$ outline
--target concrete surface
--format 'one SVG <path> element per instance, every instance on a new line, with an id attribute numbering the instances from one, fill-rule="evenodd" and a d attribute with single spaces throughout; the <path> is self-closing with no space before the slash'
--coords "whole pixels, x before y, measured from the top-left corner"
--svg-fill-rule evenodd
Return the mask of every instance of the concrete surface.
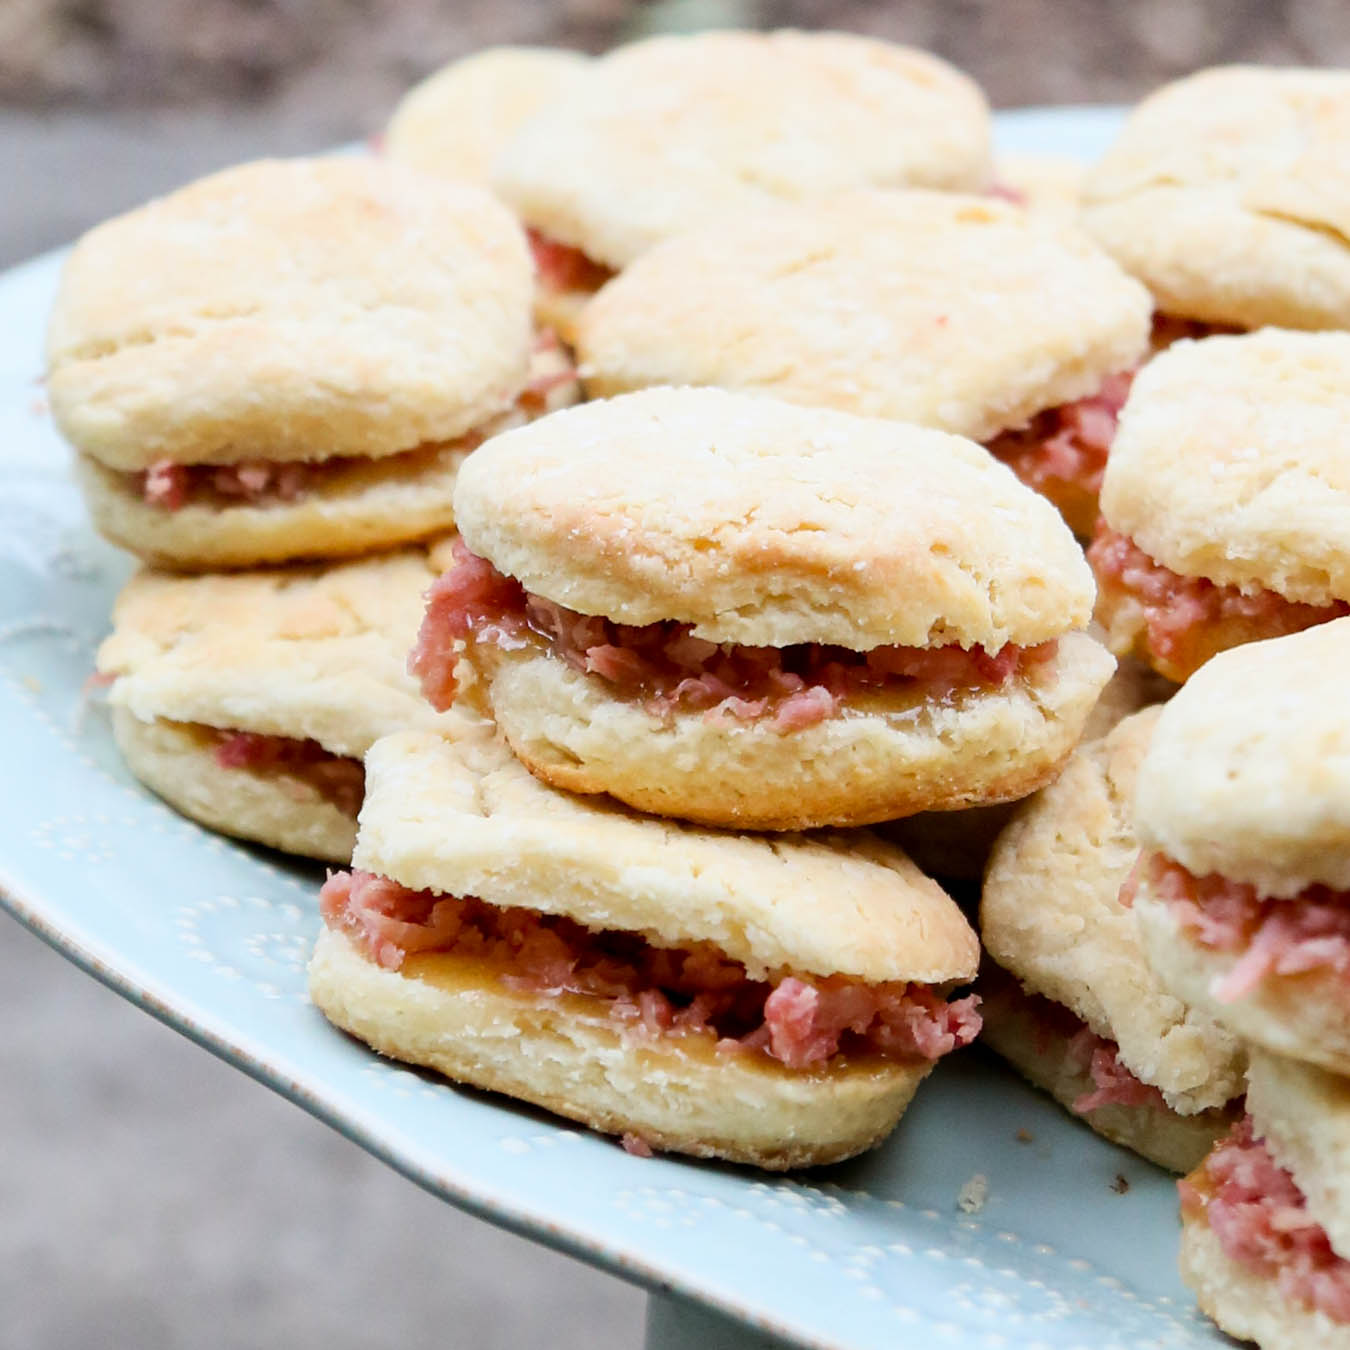
<path id="1" fill-rule="evenodd" d="M 99 986 L 6 917 L 0 916 L 0 1220 L 0 1350 L 224 1350 L 239 1347 L 340 1350 L 385 1346 L 486 1350 L 635 1350 L 641 1341 L 644 1295 L 619 1281 L 469 1217 L 429 1196 L 337 1135 Z M 95 221 L 198 173 L 254 154 L 296 152 L 352 136 L 358 128 L 321 120 L 278 121 L 258 113 L 97 116 L 0 112 L 0 266 L 66 240 Z"/>

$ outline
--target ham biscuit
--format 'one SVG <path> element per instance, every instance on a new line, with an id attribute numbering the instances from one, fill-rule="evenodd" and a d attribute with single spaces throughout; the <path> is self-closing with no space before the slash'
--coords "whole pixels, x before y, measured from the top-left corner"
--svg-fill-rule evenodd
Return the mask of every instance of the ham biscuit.
<path id="1" fill-rule="evenodd" d="M 986 100 L 972 80 L 933 55 L 882 41 L 844 33 L 718 31 L 652 38 L 621 47 L 590 65 L 584 84 L 528 122 L 494 164 L 493 187 L 537 234 L 542 288 L 583 297 L 659 241 L 719 217 L 772 201 L 828 197 L 862 186 L 982 191 L 990 178 L 990 121 Z"/>
<path id="2" fill-rule="evenodd" d="M 1189 1177 L 1180 1182 L 1182 1228 L 1181 1271 L 1204 1312 L 1233 1337 L 1257 1342 L 1265 1350 L 1343 1350 L 1350 1342 L 1350 1206 L 1347 1191 L 1350 1157 L 1350 1081 L 1304 1064 L 1254 1050 L 1248 1074 L 1247 1116 Z"/>
<path id="3" fill-rule="evenodd" d="M 424 592 L 439 569 L 442 553 L 418 548 L 326 568 L 293 568 L 190 578 L 143 570 L 125 586 L 113 611 L 114 630 L 99 649 L 98 670 L 109 681 L 115 738 L 132 773 L 182 813 L 227 834 L 329 861 L 349 862 L 364 788 L 361 758 L 376 738 L 401 727 L 442 726 L 454 715 L 433 713 L 404 669 L 406 651 L 418 627 Z"/>
<path id="4" fill-rule="evenodd" d="M 1205 70 L 1159 89 L 1134 109 L 1112 148 L 1084 179 L 1082 223 L 1125 268 L 1149 287 L 1161 312 L 1172 318 L 1250 329 L 1268 325 L 1305 329 L 1350 328 L 1350 184 L 1345 147 L 1350 141 L 1350 71 L 1235 66 Z"/>
<path id="5" fill-rule="evenodd" d="M 1215 657 L 1165 708 L 1139 780 L 1135 815 L 1143 857 L 1134 906 L 1146 952 L 1161 981 L 1174 993 L 1257 1046 L 1339 1072 L 1350 1073 L 1350 729 L 1340 664 L 1350 656 L 1350 617 L 1291 636 L 1253 644 Z"/>
<path id="6" fill-rule="evenodd" d="M 216 174 L 93 230 L 76 246 L 66 265 L 48 333 L 48 394 L 57 425 L 76 450 L 79 476 L 95 524 L 108 537 L 154 564 L 194 570 L 356 554 L 433 535 L 450 527 L 454 476 L 465 455 L 487 436 L 576 396 L 568 362 L 556 343 L 532 349 L 530 259 L 524 236 L 508 211 L 482 188 L 439 181 L 398 166 L 354 157 L 254 163 Z"/>
<path id="7" fill-rule="evenodd" d="M 368 788 L 352 872 L 331 876 L 320 898 L 325 924 L 310 966 L 310 996 L 329 1019 L 386 1055 L 439 1070 L 454 1080 L 510 1095 L 613 1134 L 640 1152 L 657 1148 L 783 1169 L 836 1161 L 874 1145 L 888 1134 L 937 1058 L 971 1039 L 980 1026 L 974 999 L 947 1002 L 946 990 L 974 976 L 978 942 L 953 902 L 897 850 L 865 835 L 775 839 L 702 831 L 552 790 L 532 777 L 485 724 L 462 724 L 451 736 L 406 731 L 379 741 L 367 755 Z"/>
<path id="8" fill-rule="evenodd" d="M 1177 1172 L 1189 1171 L 1236 1119 L 1233 1099 L 1242 1096 L 1245 1055 L 1235 1037 L 1167 991 L 1148 967 L 1128 904 L 1128 881 L 1139 852 L 1130 810 L 1138 770 L 1160 712 L 1149 708 L 1125 719 L 1103 739 L 1081 745 L 1057 780 L 1023 805 L 994 846 L 985 879 L 980 914 L 981 937 L 993 964 L 980 979 L 986 1002 L 986 1042 L 1097 1132 Z"/>
<path id="9" fill-rule="evenodd" d="M 579 321 L 576 344 L 582 378 L 593 397 L 656 385 L 709 385 L 928 426 L 980 441 L 1056 504 L 1077 534 L 1090 534 L 1097 512 L 1097 489 L 1131 373 L 1149 351 L 1151 302 L 1146 291 L 1075 227 L 1049 223 L 1003 201 L 949 193 L 869 191 L 808 203 L 767 205 L 681 236 L 652 249 L 601 290 Z"/>
<path id="10" fill-rule="evenodd" d="M 467 463 L 455 497 L 465 551 L 433 589 L 413 666 L 435 706 L 447 706 L 457 691 L 488 706 L 518 757 L 548 783 L 582 793 L 606 792 L 640 809 L 714 825 L 771 830 L 872 822 L 928 809 L 948 809 L 1021 797 L 1051 778 L 1070 751 L 1114 663 L 1082 630 L 1092 602 L 1091 578 L 1076 544 L 1053 510 L 975 444 L 940 432 L 707 389 L 656 389 L 581 406 L 498 438 Z"/>
<path id="11" fill-rule="evenodd" d="M 1179 343 L 1149 363 L 1131 390 L 1103 483 L 1101 522 L 1088 555 L 1099 580 L 1098 617 L 1116 654 L 1133 653 L 1172 680 L 1183 681 L 1216 653 L 1249 641 L 1280 636 L 1350 613 L 1350 354 L 1350 334 L 1272 330 Z"/>

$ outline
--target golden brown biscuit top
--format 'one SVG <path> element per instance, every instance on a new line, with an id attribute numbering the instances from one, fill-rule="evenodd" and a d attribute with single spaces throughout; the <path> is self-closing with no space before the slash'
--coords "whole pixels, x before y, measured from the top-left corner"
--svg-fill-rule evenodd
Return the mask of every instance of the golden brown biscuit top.
<path id="1" fill-rule="evenodd" d="M 1249 644 L 1220 654 L 1200 669 L 1163 708 L 1153 742 L 1141 768 L 1136 797 L 1136 826 L 1143 849 L 1162 852 L 1198 876 L 1214 874 L 1255 886 L 1261 894 L 1288 897 L 1315 883 L 1350 890 L 1350 703 L 1345 696 L 1345 672 L 1350 661 L 1350 618 L 1343 618 L 1288 636 Z"/>
<path id="2" fill-rule="evenodd" d="M 1107 375 L 1135 367 L 1147 353 L 1152 303 L 1147 292 L 1083 233 L 992 198 L 919 191 L 859 191 L 821 201 L 767 205 L 684 234 L 655 247 L 603 288 L 583 313 L 576 340 L 583 376 L 591 393 L 605 395 L 658 384 L 708 385 L 769 394 L 798 403 L 909 421 L 984 440 L 1049 408 L 1095 393 Z"/>
<path id="3" fill-rule="evenodd" d="M 458 725 L 450 736 L 408 731 L 382 739 L 367 754 L 367 788 L 354 864 L 407 885 L 566 915 L 590 928 L 638 932 L 666 946 L 709 940 L 747 966 L 753 978 L 784 968 L 816 975 L 843 974 L 862 980 L 942 983 L 974 977 L 978 941 L 953 901 L 897 849 L 863 832 L 764 837 L 701 829 L 639 814 L 605 799 L 583 798 L 549 788 L 531 776 L 487 726 Z"/>
<path id="4" fill-rule="evenodd" d="M 449 720 L 432 712 L 405 668 L 422 617 L 424 593 L 437 571 L 426 550 L 417 547 L 347 564 L 265 569 L 246 573 L 184 577 L 144 569 L 131 578 L 117 599 L 113 615 L 114 630 L 99 649 L 98 670 L 115 678 L 109 699 L 145 721 L 157 718 L 317 741 L 334 754 L 360 757 L 379 736 L 405 726 L 438 726 Z"/>
<path id="5" fill-rule="evenodd" d="M 455 490 L 455 516 L 467 546 L 532 591 L 566 607 L 633 625 L 676 619 L 711 641 L 772 645 L 819 641 L 864 650 L 881 645 L 1035 645 L 1087 623 L 1095 589 L 1083 555 L 1054 509 L 975 443 L 937 431 L 710 389 L 654 389 L 576 407 L 493 439 L 466 460 Z"/>
<path id="6" fill-rule="evenodd" d="M 523 233 L 508 211 L 481 187 L 445 182 L 395 164 L 355 156 L 246 164 L 206 178 L 91 230 L 76 246 L 66 264 L 48 332 L 48 388 L 56 423 L 77 448 L 115 469 L 137 471 L 160 459 L 207 463 L 383 455 L 456 438 L 506 408 L 525 382 L 531 343 L 532 266 Z"/>
<path id="7" fill-rule="evenodd" d="M 940 59 L 914 49 L 844 33 L 722 32 L 652 38 L 620 48 L 593 64 L 583 88 L 528 123 L 495 165 L 494 186 L 532 226 L 618 269 L 663 238 L 729 212 L 776 199 L 801 200 L 870 185 L 982 190 L 989 177 L 989 114 L 983 95 L 970 79 Z"/>
<path id="8" fill-rule="evenodd" d="M 505 46 L 485 49 L 446 66 L 410 90 L 399 103 L 390 120 L 384 138 L 384 151 L 391 159 L 434 175 L 486 183 L 496 154 L 537 110 L 571 94 L 583 82 L 589 60 L 581 53 L 550 48 Z"/>
<path id="9" fill-rule="evenodd" d="M 1149 363 L 1136 380 L 1124 409 L 1104 476 L 1101 504 L 1107 522 L 1173 571 L 1222 584 L 1274 590 L 1290 599 L 1322 606 L 1350 594 L 1350 333 L 1299 333 L 1271 328 L 1251 334 L 1178 343 Z"/>
<path id="10" fill-rule="evenodd" d="M 1084 198 L 1089 203 L 1112 201 L 1159 185 L 1229 193 L 1245 210 L 1350 237 L 1350 174 L 1346 170 L 1346 145 L 1350 143 L 1350 71 L 1230 66 L 1202 71 L 1157 90 L 1132 112 L 1115 144 L 1084 181 Z"/>

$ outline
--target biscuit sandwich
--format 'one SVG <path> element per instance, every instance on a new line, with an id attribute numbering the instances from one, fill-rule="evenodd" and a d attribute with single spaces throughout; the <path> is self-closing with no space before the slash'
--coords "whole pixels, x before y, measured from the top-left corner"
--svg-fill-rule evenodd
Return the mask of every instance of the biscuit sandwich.
<path id="1" fill-rule="evenodd" d="M 434 585 L 412 665 L 433 705 L 447 707 L 458 691 L 490 710 L 515 752 L 532 771 L 555 786 L 582 793 L 606 792 L 639 809 L 713 825 L 772 830 L 861 823 L 1023 796 L 1052 777 L 1070 751 L 1114 663 L 1082 630 L 1092 602 L 1091 576 L 1071 535 L 1051 507 L 973 443 L 933 430 L 707 389 L 654 389 L 572 409 L 498 438 L 467 463 L 455 497 L 464 548 L 457 565 Z"/>
<path id="2" fill-rule="evenodd" d="M 1098 580 L 1097 614 L 1113 652 L 1134 654 L 1171 679 L 1183 682 L 1216 653 L 1246 642 L 1288 634 L 1350 613 L 1350 361 L 1350 334 L 1267 330 L 1239 336 L 1216 336 L 1171 347 L 1142 370 L 1130 393 L 1103 482 L 1101 522 L 1088 554 Z"/>
<path id="3" fill-rule="evenodd" d="M 537 111 L 570 95 L 582 85 L 589 61 L 582 53 L 560 49 L 522 46 L 502 46 L 483 49 L 443 67 L 409 91 L 395 108 L 382 139 L 382 150 L 390 159 L 431 175 L 488 184 L 495 156 Z"/>
<path id="4" fill-rule="evenodd" d="M 984 882 L 980 913 L 981 939 L 990 958 L 979 982 L 986 1001 L 986 1042 L 1025 1076 L 1107 1138 L 1179 1173 L 1191 1170 L 1240 1114 L 1245 1057 L 1238 1039 L 1167 991 L 1148 967 L 1130 909 L 1119 899 L 1139 855 L 1130 810 L 1136 774 L 1154 730 L 1159 710 L 1147 709 L 1122 720 L 1105 738 L 1081 744 L 1058 779 L 1022 806 L 994 846 Z"/>
<path id="5" fill-rule="evenodd" d="M 1135 821 L 1143 854 L 1134 905 L 1148 959 L 1165 987 L 1248 1041 L 1282 1055 L 1350 1074 L 1350 715 L 1343 688 L 1342 664 L 1350 655 L 1350 617 L 1291 636 L 1249 645 L 1217 656 L 1165 706 L 1139 777 Z"/>
<path id="6" fill-rule="evenodd" d="M 954 193 L 863 191 L 811 202 L 762 206 L 682 235 L 650 250 L 602 289 L 580 319 L 576 339 L 579 367 L 590 395 L 603 396 L 654 385 L 710 385 L 938 428 L 982 442 L 1021 478 L 1053 501 L 1077 534 L 1091 534 L 1101 476 L 1132 372 L 1149 350 L 1151 302 L 1147 292 L 1077 228 L 1036 217 L 1006 202 Z"/>
<path id="7" fill-rule="evenodd" d="M 155 564 L 197 570 L 356 554 L 429 536 L 450 527 L 453 481 L 464 456 L 486 437 L 576 393 L 568 364 L 556 344 L 533 350 L 531 265 L 523 234 L 507 209 L 479 187 L 446 183 L 378 160 L 349 157 L 252 163 L 216 174 L 94 229 L 77 244 L 66 264 L 47 336 L 47 391 L 57 426 L 75 448 L 78 477 L 95 524 L 110 539 Z"/>
<path id="8" fill-rule="evenodd" d="M 646 39 L 617 49 L 590 65 L 584 84 L 528 122 L 495 162 L 492 183 L 534 232 L 542 291 L 552 295 L 560 330 L 570 340 L 569 320 L 607 275 L 624 268 L 654 244 L 684 230 L 768 201 L 827 197 L 856 188 L 917 186 L 982 192 L 990 178 L 990 118 L 983 94 L 968 77 L 927 52 L 845 33 L 719 31 Z"/>
<path id="9" fill-rule="evenodd" d="M 1180 1182 L 1182 1230 L 1181 1271 L 1204 1312 L 1236 1339 L 1256 1341 L 1265 1350 L 1343 1350 L 1350 1342 L 1350 1196 L 1346 1160 L 1350 1150 L 1350 1080 L 1266 1052 L 1253 1051 L 1248 1075 L 1247 1116 L 1190 1177 Z"/>
<path id="10" fill-rule="evenodd" d="M 320 897 L 324 923 L 310 967 L 310 995 L 329 1020 L 389 1056 L 437 1070 L 456 1081 L 501 1092 L 623 1138 L 633 1151 L 669 1150 L 784 1169 L 835 1161 L 869 1148 L 890 1132 L 934 1061 L 978 1032 L 977 999 L 946 1000 L 946 990 L 975 973 L 978 941 L 951 900 L 898 851 L 865 835 L 777 839 L 702 831 L 553 791 L 526 772 L 486 724 L 464 724 L 447 738 L 425 732 L 398 733 L 372 746 L 354 872 L 331 875 Z"/>
<path id="11" fill-rule="evenodd" d="M 403 727 L 436 727 L 451 719 L 430 710 L 405 670 L 405 656 L 421 617 L 423 592 L 439 570 L 440 555 L 413 547 L 376 558 L 323 567 L 291 567 L 194 578 L 142 570 L 125 586 L 113 610 L 114 630 L 98 651 L 98 675 L 107 684 L 115 739 L 131 772 L 181 813 L 226 834 L 329 861 L 349 862 L 364 790 L 363 754 L 378 737 Z"/>
<path id="12" fill-rule="evenodd" d="M 1166 318 L 1248 329 L 1269 325 L 1305 329 L 1350 327 L 1350 202 L 1344 146 L 1350 141 L 1350 71 L 1232 66 L 1202 71 L 1158 90 L 1133 110 L 1114 144 L 1084 180 L 1082 223 L 1130 273 L 1146 284 Z"/>

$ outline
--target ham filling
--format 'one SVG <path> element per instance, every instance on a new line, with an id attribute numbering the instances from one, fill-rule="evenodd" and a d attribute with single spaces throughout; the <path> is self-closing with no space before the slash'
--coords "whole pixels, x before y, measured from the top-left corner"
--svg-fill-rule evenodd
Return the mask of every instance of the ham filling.
<path id="1" fill-rule="evenodd" d="M 567 245 L 533 229 L 527 229 L 527 235 L 541 289 L 553 292 L 594 292 L 615 274 L 612 270 L 593 260 L 580 250 Z"/>
<path id="2" fill-rule="evenodd" d="M 1057 504 L 1067 515 L 1074 506 L 1072 514 L 1084 517 L 1084 527 L 1089 529 L 1119 415 L 1129 393 L 1133 371 L 1108 376 L 1095 394 L 1071 403 L 1041 411 L 1024 427 L 1001 432 L 986 448 L 1013 470 L 1021 481 Z"/>
<path id="3" fill-rule="evenodd" d="M 240 731 L 214 731 L 213 755 L 216 765 L 226 769 L 244 769 L 261 775 L 279 775 L 305 783 L 343 812 L 355 818 L 363 802 L 365 785 L 364 768 L 360 760 L 334 755 L 312 739 L 299 739 Z"/>
<path id="4" fill-rule="evenodd" d="M 1265 979 L 1318 973 L 1334 975 L 1350 991 L 1350 893 L 1317 884 L 1286 900 L 1260 896 L 1254 887 L 1215 875 L 1199 878 L 1166 857 L 1156 854 L 1147 865 L 1151 891 L 1168 904 L 1183 933 L 1199 946 L 1212 951 L 1240 954 L 1240 959 L 1212 991 L 1220 1002 L 1234 1002 L 1252 993 Z"/>
<path id="5" fill-rule="evenodd" d="M 1350 604 L 1339 600 L 1323 607 L 1292 601 L 1268 589 L 1247 593 L 1236 586 L 1220 585 L 1202 577 L 1182 576 L 1153 559 L 1125 535 L 1113 530 L 1101 519 L 1087 554 L 1099 583 L 1098 616 L 1108 629 L 1113 628 L 1113 617 L 1126 605 L 1137 611 L 1138 639 L 1146 655 L 1172 678 L 1183 680 L 1218 652 L 1246 642 L 1287 635 L 1350 613 Z"/>
<path id="6" fill-rule="evenodd" d="M 836 1055 L 879 1055 L 902 1062 L 932 1061 L 974 1039 L 981 1026 L 976 995 L 948 1003 L 925 985 L 898 983 L 867 984 L 841 976 L 803 978 L 784 972 L 763 980 L 750 979 L 745 967 L 708 942 L 681 948 L 658 948 L 636 933 L 589 930 L 565 917 L 406 888 L 391 880 L 360 870 L 330 874 L 320 894 L 320 909 L 328 926 L 349 936 L 379 965 L 397 971 L 411 953 L 438 952 L 493 966 L 504 986 L 550 998 L 572 993 L 606 1001 L 612 1020 L 635 1035 L 688 1034 L 709 1038 L 721 1052 L 758 1051 L 796 1070 L 822 1065 Z"/>
<path id="7" fill-rule="evenodd" d="M 1250 1117 L 1244 1117 L 1226 1140 L 1218 1145 L 1195 1172 L 1178 1183 L 1182 1212 L 1189 1219 L 1206 1222 L 1229 1259 L 1262 1278 L 1275 1280 L 1283 1297 L 1321 1312 L 1337 1323 L 1350 1323 L 1350 1263 L 1336 1254 L 1324 1229 L 1309 1214 L 1304 1196 L 1289 1173 L 1278 1165 L 1262 1139 L 1256 1139 Z"/>
<path id="8" fill-rule="evenodd" d="M 783 733 L 808 728 L 836 714 L 849 697 L 906 686 L 922 686 L 927 697 L 940 700 L 962 689 L 1002 689 L 1054 655 L 1055 642 L 1024 649 L 1008 644 L 995 653 L 952 645 L 926 649 L 888 646 L 864 652 L 820 644 L 799 644 L 783 648 L 720 644 L 694 636 L 689 625 L 672 621 L 634 627 L 571 611 L 531 593 L 456 541 L 454 565 L 430 589 L 426 614 L 408 666 L 433 706 L 442 711 L 454 700 L 457 659 L 470 647 L 513 651 L 540 644 L 576 671 L 602 678 L 616 696 L 640 700 L 648 711 L 664 719 L 680 712 L 701 712 L 709 721 L 731 724 L 764 720 Z"/>
<path id="9" fill-rule="evenodd" d="M 205 504 L 220 508 L 235 505 L 253 506 L 296 502 L 354 465 L 370 462 L 362 457 L 334 457 L 312 461 L 247 460 L 223 465 L 178 463 L 168 459 L 157 460 L 144 472 L 127 476 L 134 490 L 147 505 L 173 513 L 191 504 Z M 547 330 L 536 336 L 529 380 L 507 413 L 486 427 L 465 434 L 446 447 L 470 452 L 489 436 L 550 409 L 555 394 L 565 386 L 575 385 L 576 375 L 556 336 Z M 380 459 L 379 463 L 394 466 L 424 454 L 428 447 L 420 447 Z"/>

